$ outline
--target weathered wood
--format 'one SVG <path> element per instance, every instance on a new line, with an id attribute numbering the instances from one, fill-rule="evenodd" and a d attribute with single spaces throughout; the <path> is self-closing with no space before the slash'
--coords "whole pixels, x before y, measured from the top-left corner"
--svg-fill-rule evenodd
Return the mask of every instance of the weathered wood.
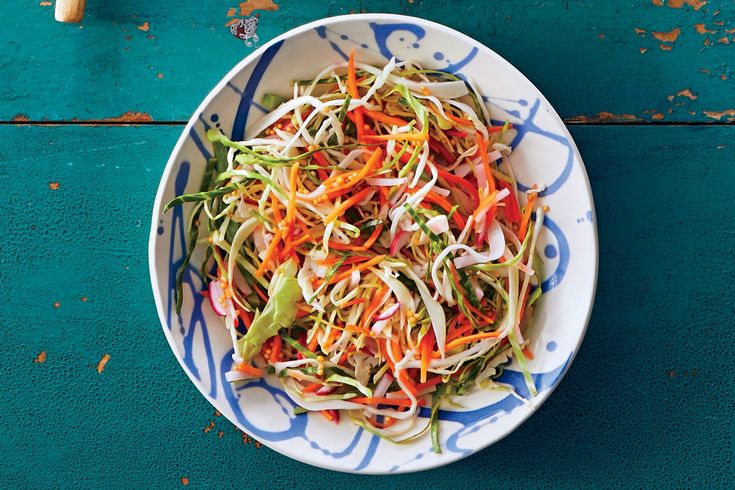
<path id="1" fill-rule="evenodd" d="M 210 407 L 178 366 L 161 331 L 150 291 L 146 253 L 152 200 L 165 162 L 181 127 L 22 127 L 0 126 L 0 185 L 2 189 L 4 237 L 0 262 L 0 315 L 3 394 L 0 403 L 0 487 L 123 487 L 180 486 L 183 477 L 194 487 L 311 488 L 353 488 L 357 477 L 360 488 L 445 488 L 455 486 L 460 474 L 462 488 L 593 487 L 728 487 L 732 481 L 731 440 L 734 345 L 732 251 L 735 247 L 735 219 L 730 208 L 735 169 L 735 127 L 575 127 L 572 132 L 586 161 L 596 200 L 601 253 L 600 276 L 595 308 L 584 344 L 567 377 L 540 412 L 502 442 L 446 469 L 382 479 L 339 474 L 311 468 L 251 444 L 244 448 L 242 435 Z M 104 367 L 99 364 L 105 354 L 110 356 Z"/>
<path id="2" fill-rule="evenodd" d="M 232 36 L 225 24 L 244 15 L 260 14 L 259 36 L 262 43 L 292 27 L 329 15 L 358 11 L 404 13 L 437 21 L 471 35 L 506 57 L 538 85 L 566 120 L 575 122 L 686 121 L 720 122 L 735 121 L 735 2 L 720 0 L 560 0 L 546 1 L 514 0 L 476 1 L 426 0 L 328 1 L 264 0 L 213 4 L 192 0 L 161 2 L 133 0 L 124 2 L 89 2 L 83 25 L 64 25 L 54 22 L 52 2 L 23 2 L 0 9 L 0 120 L 24 119 L 39 120 L 106 119 L 116 121 L 178 121 L 186 119 L 208 91 L 231 67 L 253 50 Z"/>

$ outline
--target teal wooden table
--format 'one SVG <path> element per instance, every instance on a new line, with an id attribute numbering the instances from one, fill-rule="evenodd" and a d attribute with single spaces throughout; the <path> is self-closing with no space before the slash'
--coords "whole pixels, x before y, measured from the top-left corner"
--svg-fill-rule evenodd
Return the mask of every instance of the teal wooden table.
<path id="1" fill-rule="evenodd" d="M 0 268 L 0 380 L 0 488 L 190 487 L 195 488 L 503 488 L 652 487 L 733 488 L 735 319 L 735 214 L 732 209 L 735 165 L 735 4 L 731 0 L 365 1 L 250 0 L 243 2 L 88 1 L 83 25 L 55 24 L 52 1 L 0 2 L 0 184 L 3 204 Z M 320 470 L 284 458 L 243 435 L 209 405 L 184 375 L 161 332 L 148 280 L 147 247 L 151 207 L 162 169 L 186 119 L 206 93 L 234 64 L 253 50 L 230 34 L 227 23 L 258 13 L 260 43 L 313 19 L 356 11 L 405 13 L 438 21 L 471 35 L 503 55 L 535 82 L 567 122 L 587 165 L 596 201 L 601 257 L 597 298 L 586 339 L 565 380 L 538 413 L 505 440 L 452 466 L 423 473 L 388 477 L 359 477 Z"/>

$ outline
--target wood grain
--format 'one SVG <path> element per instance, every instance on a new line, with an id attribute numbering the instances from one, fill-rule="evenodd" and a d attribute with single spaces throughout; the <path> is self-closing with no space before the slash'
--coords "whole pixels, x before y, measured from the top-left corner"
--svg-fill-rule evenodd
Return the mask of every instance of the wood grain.
<path id="1" fill-rule="evenodd" d="M 0 180 L 5 234 L 0 263 L 0 326 L 4 340 L 0 356 L 4 393 L 0 401 L 0 487 L 154 487 L 229 487 L 245 479 L 252 488 L 349 488 L 358 482 L 359 488 L 448 488 L 462 475 L 462 488 L 576 488 L 729 487 L 732 482 L 731 447 L 735 343 L 731 253 L 735 248 L 735 218 L 730 208 L 735 169 L 735 126 L 574 127 L 572 133 L 585 159 L 596 200 L 601 258 L 597 300 L 585 341 L 565 380 L 537 414 L 502 442 L 446 469 L 379 479 L 316 470 L 253 444 L 209 406 L 178 366 L 161 331 L 150 289 L 146 255 L 152 200 L 165 162 L 181 127 L 18 127 L 0 126 Z M 102 374 L 97 372 L 99 360 L 111 356 Z"/>
<path id="2" fill-rule="evenodd" d="M 258 32 L 262 43 L 291 28 L 322 17 L 361 11 L 403 13 L 438 21 L 473 36 L 510 60 L 536 84 L 568 122 L 696 122 L 723 123 L 735 121 L 735 2 L 715 0 L 693 2 L 636 0 L 497 0 L 490 2 L 447 0 L 303 1 L 285 0 L 213 4 L 204 5 L 199 1 L 157 2 L 134 0 L 123 2 L 90 2 L 82 26 L 57 24 L 47 2 L 23 2 L 12 9 L 0 9 L 0 73 L 0 120 L 100 120 L 138 113 L 155 121 L 184 121 L 216 82 L 234 65 L 253 50 L 231 35 L 226 25 L 244 13 L 261 14 Z"/>

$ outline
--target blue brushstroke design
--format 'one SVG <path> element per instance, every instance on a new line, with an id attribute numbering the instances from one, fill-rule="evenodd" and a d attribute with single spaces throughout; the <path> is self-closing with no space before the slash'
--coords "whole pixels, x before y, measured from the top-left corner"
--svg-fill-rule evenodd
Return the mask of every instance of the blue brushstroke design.
<path id="1" fill-rule="evenodd" d="M 377 448 L 381 440 L 379 436 L 373 434 L 370 441 L 369 445 L 363 458 L 359 464 L 353 470 L 361 470 L 365 468 L 369 465 L 373 458 L 377 450 Z"/>
<path id="2" fill-rule="evenodd" d="M 419 41 L 425 37 L 426 33 L 425 29 L 422 27 L 414 24 L 406 23 L 400 23 L 380 24 L 372 22 L 368 24 L 373 31 L 376 43 L 381 54 L 387 59 L 389 59 L 395 56 L 390 50 L 387 45 L 388 38 L 394 33 L 398 31 L 406 31 L 411 33 L 416 37 L 416 41 Z M 395 61 L 401 61 L 397 57 Z"/>
<path id="3" fill-rule="evenodd" d="M 350 57 L 335 43 L 331 40 L 327 38 L 326 31 L 327 31 L 325 26 L 320 26 L 315 29 L 318 35 L 322 38 L 327 40 L 334 51 L 337 52 L 346 62 Z"/>
<path id="4" fill-rule="evenodd" d="M 284 40 L 280 40 L 267 48 L 258 61 L 241 95 L 241 98 L 233 125 L 232 133 L 231 137 L 236 140 L 243 140 L 245 137 L 245 128 L 247 124 L 248 114 L 253 101 L 254 94 L 268 67 L 283 44 Z"/>
<path id="5" fill-rule="evenodd" d="M 478 47 L 473 47 L 468 55 L 460 61 L 452 64 L 449 64 L 442 70 L 447 72 L 456 74 L 458 72 L 473 60 L 476 56 L 479 51 Z"/>
<path id="6" fill-rule="evenodd" d="M 541 285 L 543 294 L 549 292 L 560 284 L 566 273 L 570 258 L 570 251 L 569 244 L 564 234 L 559 226 L 547 215 L 545 215 L 543 224 L 554 236 L 558 245 L 558 263 L 554 272 L 543 281 Z"/>

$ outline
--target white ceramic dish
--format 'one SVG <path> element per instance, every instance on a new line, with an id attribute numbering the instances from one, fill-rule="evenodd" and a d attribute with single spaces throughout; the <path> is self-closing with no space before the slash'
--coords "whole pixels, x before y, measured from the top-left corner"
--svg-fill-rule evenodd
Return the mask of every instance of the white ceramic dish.
<path id="1" fill-rule="evenodd" d="M 182 314 L 179 318 L 174 311 L 174 277 L 182 256 L 187 207 L 181 207 L 161 216 L 162 205 L 174 196 L 197 188 L 210 149 L 205 137 L 206 128 L 214 126 L 240 140 L 247 125 L 263 114 L 257 103 L 265 92 L 288 94 L 290 80 L 311 77 L 324 66 L 343 60 L 351 48 L 357 48 L 360 60 L 382 66 L 390 56 L 417 61 L 426 67 L 449 71 L 472 79 L 482 94 L 494 120 L 510 120 L 517 129 L 511 161 L 520 184 L 544 183 L 543 202 L 550 207 L 538 250 L 544 261 L 543 298 L 535 313 L 531 348 L 536 358 L 529 364 L 540 392 L 529 404 L 537 408 L 559 383 L 580 346 L 592 308 L 597 275 L 598 249 L 592 196 L 584 165 L 567 129 L 545 98 L 520 72 L 494 52 L 470 38 L 444 26 L 416 18 L 381 14 L 366 14 L 327 18 L 292 30 L 271 41 L 243 60 L 211 91 L 189 121 L 166 166 L 155 201 L 149 248 L 150 273 L 155 300 L 163 329 L 175 355 L 196 387 L 222 414 L 247 433 L 278 452 L 309 464 L 340 471 L 367 473 L 386 473 L 422 470 L 450 463 L 481 449 L 508 435 L 534 411 L 510 395 L 484 391 L 470 394 L 463 401 L 465 409 L 448 408 L 441 412 L 442 455 L 433 454 L 427 437 L 401 447 L 382 440 L 345 421 L 336 426 L 316 414 L 293 415 L 293 402 L 282 392 L 278 379 L 268 379 L 240 386 L 226 382 L 223 373 L 231 368 L 231 342 L 220 318 L 215 316 L 197 292 L 203 289 L 196 256 L 186 276 Z M 515 362 L 506 368 L 501 381 L 514 385 L 522 396 L 528 393 Z"/>

